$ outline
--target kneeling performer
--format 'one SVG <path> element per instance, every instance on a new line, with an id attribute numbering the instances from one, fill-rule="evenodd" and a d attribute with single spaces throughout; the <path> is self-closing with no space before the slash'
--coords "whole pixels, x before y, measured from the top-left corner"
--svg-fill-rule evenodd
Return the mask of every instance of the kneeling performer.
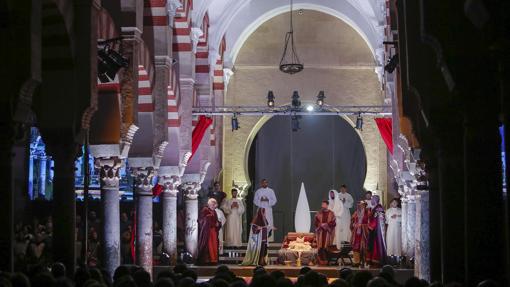
<path id="1" fill-rule="evenodd" d="M 266 216 L 266 212 L 264 208 L 259 208 L 256 216 L 253 220 L 251 224 L 250 232 L 246 255 L 241 265 L 250 265 L 254 266 L 267 264 L 267 248 L 268 238 L 271 232 L 271 227 L 268 223 Z"/>

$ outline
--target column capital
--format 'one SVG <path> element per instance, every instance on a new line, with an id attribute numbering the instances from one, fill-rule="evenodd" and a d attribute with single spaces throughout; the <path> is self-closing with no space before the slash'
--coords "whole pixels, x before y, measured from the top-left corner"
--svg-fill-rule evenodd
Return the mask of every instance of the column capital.
<path id="1" fill-rule="evenodd" d="M 201 175 L 199 174 L 184 174 L 182 178 L 181 190 L 184 192 L 185 199 L 189 200 L 193 200 L 197 199 L 199 195 L 198 193 L 201 188 L 201 180 L 200 182 Z"/>
<path id="2" fill-rule="evenodd" d="M 151 166 L 146 167 L 134 167 L 130 169 L 135 182 L 136 188 L 136 194 L 141 195 L 152 196 L 152 190 L 154 186 L 152 182 L 153 178 L 155 175 L 155 169 Z"/>
<path id="3" fill-rule="evenodd" d="M 168 197 L 176 197 L 179 191 L 178 188 L 181 184 L 181 177 L 180 172 L 178 166 L 162 166 L 158 171 L 159 180 L 159 184 L 163 186 L 164 190 L 161 196 Z"/>
<path id="4" fill-rule="evenodd" d="M 119 170 L 122 166 L 122 162 L 118 156 L 113 156 L 111 157 L 100 157 L 95 159 L 95 168 L 99 169 L 100 173 L 99 172 L 99 176 L 101 183 L 101 185 L 107 188 L 118 188 L 120 179 Z"/>
<path id="5" fill-rule="evenodd" d="M 159 55 L 154 56 L 154 65 L 157 67 L 161 67 L 170 68 L 172 65 L 172 59 L 170 56 L 166 55 Z"/>

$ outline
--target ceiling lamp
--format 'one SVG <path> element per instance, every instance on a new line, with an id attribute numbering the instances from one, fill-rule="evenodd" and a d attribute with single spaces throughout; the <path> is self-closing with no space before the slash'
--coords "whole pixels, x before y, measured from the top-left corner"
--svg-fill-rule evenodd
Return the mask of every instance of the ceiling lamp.
<path id="1" fill-rule="evenodd" d="M 283 55 L 282 56 L 279 67 L 280 71 L 290 74 L 294 74 L 299 72 L 303 70 L 304 66 L 300 61 L 295 49 L 293 34 L 293 23 L 292 19 L 293 9 L 293 0 L 290 0 L 290 31 L 286 33 L 285 40 Z"/>

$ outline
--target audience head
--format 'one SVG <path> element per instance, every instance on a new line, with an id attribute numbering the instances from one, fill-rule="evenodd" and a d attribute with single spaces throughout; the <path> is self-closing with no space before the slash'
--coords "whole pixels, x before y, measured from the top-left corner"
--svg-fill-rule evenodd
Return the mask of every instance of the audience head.
<path id="1" fill-rule="evenodd" d="M 404 285 L 406 287 L 422 287 L 423 285 L 419 278 L 415 277 L 412 277 L 407 280 L 406 281 Z"/>
<path id="2" fill-rule="evenodd" d="M 304 267 L 302 267 L 299 272 L 300 275 L 304 275 L 313 269 L 309 268 L 311 267 L 306 266 Z"/>
<path id="3" fill-rule="evenodd" d="M 187 277 L 192 279 L 196 282 L 198 277 L 195 271 L 189 269 L 183 272 L 183 277 Z"/>
<path id="4" fill-rule="evenodd" d="M 181 273 L 181 274 L 188 269 L 186 265 L 181 263 L 180 263 L 176 265 L 173 270 L 175 274 L 176 273 Z"/>
<path id="5" fill-rule="evenodd" d="M 51 268 L 51 272 L 54 278 L 57 279 L 61 277 L 65 277 L 66 275 L 66 268 L 64 264 L 59 262 L 57 262 L 53 264 Z"/>
<path id="6" fill-rule="evenodd" d="M 152 286 L 150 273 L 143 269 L 140 269 L 133 273 L 133 278 L 138 287 L 150 287 Z"/>
<path id="7" fill-rule="evenodd" d="M 353 274 L 353 270 L 347 267 L 343 267 L 345 268 L 340 269 L 339 274 L 339 278 L 345 280 L 349 280 L 350 278 Z"/>
<path id="8" fill-rule="evenodd" d="M 367 287 L 390 287 L 390 286 L 386 280 L 380 277 L 375 277 L 368 282 Z"/>
<path id="9" fill-rule="evenodd" d="M 25 274 L 21 273 L 15 273 L 11 278 L 11 283 L 13 287 L 30 287 L 30 282 L 28 278 Z"/>
<path id="10" fill-rule="evenodd" d="M 247 287 L 247 285 L 244 279 L 239 277 L 235 277 L 230 284 L 230 287 Z"/>
<path id="11" fill-rule="evenodd" d="M 262 266 L 258 266 L 253 269 L 253 277 L 266 274 L 267 273 L 264 267 Z"/>
<path id="12" fill-rule="evenodd" d="M 51 287 L 55 285 L 55 280 L 52 275 L 48 272 L 43 272 L 36 275 L 35 276 L 32 281 L 31 284 L 32 287 Z"/>
<path id="13" fill-rule="evenodd" d="M 328 287 L 349 287 L 349 283 L 346 280 L 342 279 L 338 279 L 334 280 L 334 281 L 330 283 Z"/>
<path id="14" fill-rule="evenodd" d="M 210 280 L 210 285 L 212 285 L 212 287 L 229 287 L 229 285 L 228 281 L 225 280 L 220 278 L 212 278 L 214 279 Z"/>
<path id="15" fill-rule="evenodd" d="M 177 287 L 195 287 L 196 285 L 195 280 L 189 277 L 184 277 L 178 282 Z"/>
<path id="16" fill-rule="evenodd" d="M 116 282 L 122 278 L 122 277 L 126 276 L 130 276 L 131 274 L 131 273 L 128 267 L 124 265 L 120 265 L 122 266 L 117 267 L 115 271 L 114 270 L 113 281 Z"/>
<path id="17" fill-rule="evenodd" d="M 167 277 L 160 277 L 158 273 L 158 278 L 154 285 L 154 287 L 175 287 L 174 284 L 173 280 Z"/>
<path id="18" fill-rule="evenodd" d="M 371 273 L 367 271 L 361 271 L 357 273 L 355 273 L 352 277 L 351 282 L 351 286 L 354 287 L 366 287 L 367 284 L 373 277 Z"/>
<path id="19" fill-rule="evenodd" d="M 265 274 L 265 269 L 263 274 L 256 276 L 253 277 L 251 282 L 250 287 L 276 287 L 276 282 L 271 276 L 266 273 Z"/>
<path id="20" fill-rule="evenodd" d="M 276 283 L 276 287 L 293 287 L 294 285 L 292 281 L 289 279 L 284 277 L 279 279 L 278 279 Z"/>
<path id="21" fill-rule="evenodd" d="M 74 287 L 74 285 L 72 281 L 69 278 L 65 277 L 61 277 L 57 279 L 54 286 L 57 287 Z M 87 283 L 88 281 L 92 281 L 91 280 L 90 278 L 87 282 L 85 282 L 85 286 L 90 287 L 103 287 L 100 285 L 93 286 L 87 285 Z"/>
<path id="22" fill-rule="evenodd" d="M 271 272 L 270 275 L 272 277 L 277 281 L 280 279 L 285 277 L 285 273 L 283 271 L 279 270 L 275 270 Z"/>
<path id="23" fill-rule="evenodd" d="M 114 287 L 138 287 L 136 283 L 133 278 L 129 275 L 126 275 L 121 277 L 117 280 L 114 280 Z"/>

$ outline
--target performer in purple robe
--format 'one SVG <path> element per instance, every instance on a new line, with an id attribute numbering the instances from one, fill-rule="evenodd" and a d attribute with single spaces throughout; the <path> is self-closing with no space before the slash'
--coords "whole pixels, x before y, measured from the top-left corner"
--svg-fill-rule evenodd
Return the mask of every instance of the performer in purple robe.
<path id="1" fill-rule="evenodd" d="M 197 258 L 197 265 L 214 265 L 218 263 L 219 256 L 218 253 L 219 244 L 218 237 L 221 226 L 216 212 L 217 204 L 216 200 L 213 198 L 208 199 L 208 205 L 202 209 L 199 215 L 198 224 L 199 228 Z"/>
<path id="2" fill-rule="evenodd" d="M 371 201 L 372 199 L 372 208 L 370 212 L 369 223 L 369 227 L 368 225 L 370 231 L 368 243 L 367 262 L 370 265 L 376 267 L 384 265 L 386 260 L 386 253 L 385 230 L 385 211 L 383 207 L 380 203 L 379 196 L 377 195 L 373 195 Z"/>

